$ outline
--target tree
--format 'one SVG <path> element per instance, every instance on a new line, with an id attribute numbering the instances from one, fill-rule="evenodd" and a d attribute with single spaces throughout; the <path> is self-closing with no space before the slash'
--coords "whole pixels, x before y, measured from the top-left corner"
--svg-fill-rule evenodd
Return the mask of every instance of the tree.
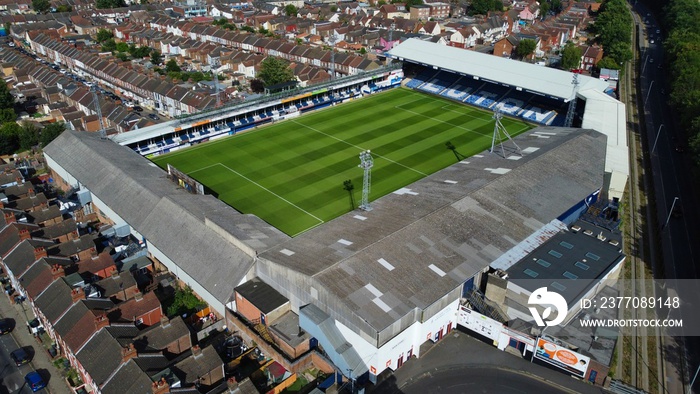
<path id="1" fill-rule="evenodd" d="M 473 0 L 471 4 L 470 15 L 486 15 L 490 11 L 501 11 L 503 8 L 503 3 L 499 0 Z"/>
<path id="2" fill-rule="evenodd" d="M 102 43 L 114 37 L 113 33 L 110 31 L 106 29 L 99 29 L 96 35 L 96 40 L 100 43 Z"/>
<path id="3" fill-rule="evenodd" d="M 95 5 L 97 9 L 114 8 L 125 7 L 126 5 L 124 1 L 125 0 L 96 0 Z"/>
<path id="4" fill-rule="evenodd" d="M 180 72 L 181 70 L 175 59 L 171 59 L 166 63 L 166 67 L 165 69 L 167 73 L 174 72 Z"/>
<path id="5" fill-rule="evenodd" d="M 406 9 L 406 10 L 410 10 L 411 7 L 415 5 L 421 5 L 423 4 L 423 0 L 406 0 L 404 1 Z M 397 1 L 400 2 L 401 2 L 401 0 Z M 393 0 L 392 3 L 394 2 Z"/>
<path id="6" fill-rule="evenodd" d="M 47 11 L 48 11 L 51 6 L 49 0 L 32 0 L 32 6 L 34 10 L 38 13 L 43 13 Z"/>
<path id="7" fill-rule="evenodd" d="M 172 303 L 171 305 L 167 307 L 167 315 L 172 316 L 181 315 L 185 313 L 195 312 L 207 305 L 197 297 L 189 286 L 183 287 L 185 288 L 178 287 L 175 292 Z"/>
<path id="8" fill-rule="evenodd" d="M 14 96 L 10 92 L 4 80 L 0 80 L 0 109 L 10 108 L 14 108 L 14 102 L 15 104 Z"/>
<path id="9" fill-rule="evenodd" d="M 116 58 L 122 61 L 128 61 L 129 59 L 128 55 L 125 53 L 121 52 L 117 52 L 115 55 Z"/>
<path id="10" fill-rule="evenodd" d="M 19 131 L 19 146 L 21 150 L 30 150 L 34 146 L 38 144 L 39 140 L 39 129 L 31 122 L 24 121 Z"/>
<path id="11" fill-rule="evenodd" d="M 521 58 L 521 59 L 526 57 L 534 52 L 536 48 L 537 44 L 535 40 L 529 39 L 521 39 L 516 48 L 516 52 L 517 56 Z"/>
<path id="12" fill-rule="evenodd" d="M 155 65 L 160 65 L 162 62 L 162 56 L 159 50 L 154 49 L 151 53 L 150 55 L 151 63 Z"/>
<path id="13" fill-rule="evenodd" d="M 292 4 L 289 4 L 285 6 L 284 10 L 286 15 L 290 17 L 295 16 L 297 16 L 298 12 L 298 11 L 297 7 Z"/>
<path id="14" fill-rule="evenodd" d="M 245 25 L 240 28 L 240 29 L 244 31 L 251 32 L 249 33 L 254 33 L 255 31 L 253 27 L 246 25 Z"/>
<path id="15" fill-rule="evenodd" d="M 15 153 L 19 147 L 19 143 L 18 138 L 20 127 L 17 123 L 13 122 L 9 122 L 0 126 L 0 154 L 6 155 Z"/>
<path id="16" fill-rule="evenodd" d="M 568 42 L 565 46 L 562 51 L 562 58 L 561 63 L 562 69 L 567 70 L 578 69 L 580 64 L 582 54 L 582 50 L 571 42 Z"/>
<path id="17" fill-rule="evenodd" d="M 613 58 L 609 56 L 605 56 L 604 58 L 599 61 L 596 65 L 596 68 L 600 69 L 604 68 L 618 70 L 621 68 L 620 64 L 614 59 Z"/>
<path id="18" fill-rule="evenodd" d="M 3 108 L 1 109 L 0 110 L 0 124 L 8 122 L 13 122 L 16 120 L 17 116 L 13 108 Z"/>
<path id="19" fill-rule="evenodd" d="M 117 45 L 114 39 L 112 38 L 111 38 L 103 42 L 101 49 L 105 52 L 111 52 L 115 50 Z"/>
<path id="20" fill-rule="evenodd" d="M 44 128 L 41 132 L 39 137 L 39 141 L 41 145 L 45 147 L 52 141 L 60 135 L 65 129 L 65 124 L 62 122 L 53 122 L 55 123 L 50 123 L 44 127 Z"/>
<path id="21" fill-rule="evenodd" d="M 126 43 L 124 42 L 120 42 L 116 44 L 116 50 L 120 52 L 128 52 L 129 50 L 129 45 Z"/>
<path id="22" fill-rule="evenodd" d="M 289 63 L 282 59 L 270 56 L 261 62 L 260 69 L 257 76 L 260 79 L 268 86 L 274 85 L 295 80 L 293 72 L 289 67 Z"/>
<path id="23" fill-rule="evenodd" d="M 256 78 L 252 80 L 251 79 L 250 85 L 251 91 L 255 93 L 260 93 L 264 92 L 264 88 L 265 84 L 264 83 L 261 79 Z"/>
<path id="24" fill-rule="evenodd" d="M 69 12 L 73 11 L 72 6 L 63 4 L 61 4 L 56 7 L 56 12 L 62 13 L 63 12 Z"/>
<path id="25" fill-rule="evenodd" d="M 550 10 L 550 6 L 549 2 L 545 1 L 543 1 L 540 3 L 540 7 L 539 9 L 540 13 L 540 17 L 543 19 L 545 18 Z"/>

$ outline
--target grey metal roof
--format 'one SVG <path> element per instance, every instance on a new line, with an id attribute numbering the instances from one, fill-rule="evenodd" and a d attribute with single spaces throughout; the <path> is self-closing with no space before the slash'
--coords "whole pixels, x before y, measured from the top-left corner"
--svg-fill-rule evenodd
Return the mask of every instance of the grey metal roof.
<path id="1" fill-rule="evenodd" d="M 239 283 L 253 264 L 254 249 L 272 246 L 288 237 L 256 217 L 249 215 L 242 215 L 214 197 L 189 194 L 167 179 L 165 172 L 130 149 L 90 134 L 66 131 L 44 149 L 45 154 L 56 162 L 101 200 L 144 237 L 222 303 L 228 302 L 233 290 L 229 283 Z M 248 255 L 232 243 L 235 237 L 219 229 L 225 222 L 227 227 L 236 227 L 241 246 L 249 248 Z"/>
<path id="2" fill-rule="evenodd" d="M 417 39 L 408 39 L 388 52 L 392 57 L 427 65 L 432 65 L 445 70 L 449 70 L 463 75 L 474 76 L 492 81 L 497 81 L 532 92 L 538 92 L 568 101 L 573 97 L 573 73 L 482 53 L 433 43 Z M 593 89 L 603 92 L 607 87 L 607 82 L 583 75 L 579 75 L 579 91 Z"/>
<path id="3" fill-rule="evenodd" d="M 518 160 L 514 154 L 508 159 L 486 152 L 476 155 L 373 202 L 371 212 L 353 211 L 260 254 L 260 265 L 269 265 L 268 274 L 278 265 L 314 278 L 312 284 L 321 295 L 328 293 L 331 299 L 318 301 L 332 305 L 339 301 L 351 312 L 350 316 L 329 309 L 325 311 L 338 319 L 350 319 L 358 328 L 368 325 L 379 332 L 415 309 L 424 309 L 440 299 L 533 233 L 602 186 L 606 137 L 592 130 L 541 127 L 517 137 L 517 141 L 525 156 Z M 309 294 L 308 286 L 280 278 L 277 288 L 285 295 Z M 316 302 L 310 298 L 299 302 Z"/>

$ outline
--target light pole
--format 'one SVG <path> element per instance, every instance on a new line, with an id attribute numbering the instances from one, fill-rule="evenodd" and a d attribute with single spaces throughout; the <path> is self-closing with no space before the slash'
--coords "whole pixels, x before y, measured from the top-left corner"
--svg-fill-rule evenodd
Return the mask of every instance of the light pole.
<path id="1" fill-rule="evenodd" d="M 654 81 L 652 79 L 652 81 L 650 85 L 648 90 L 647 95 L 644 102 L 644 105 L 645 107 L 648 99 L 653 86 Z"/>
<path id="2" fill-rule="evenodd" d="M 679 199 L 679 197 L 674 197 L 674 199 L 671 208 L 669 212 L 665 223 L 663 227 L 662 226 L 662 230 L 668 225 L 669 221 L 674 209 L 676 203 Z"/>
<path id="3" fill-rule="evenodd" d="M 541 331 L 539 335 L 535 338 L 535 342 L 534 344 L 530 362 L 533 363 L 534 358 L 539 340 L 539 339 L 543 337 L 545 330 L 550 326 L 545 326 Z"/>
<path id="4" fill-rule="evenodd" d="M 662 128 L 663 126 L 664 128 L 664 124 L 661 124 L 657 132 L 657 137 L 656 135 L 655 141 L 652 148 L 651 153 L 653 154 L 658 141 L 659 135 L 660 137 L 660 132 Z"/>

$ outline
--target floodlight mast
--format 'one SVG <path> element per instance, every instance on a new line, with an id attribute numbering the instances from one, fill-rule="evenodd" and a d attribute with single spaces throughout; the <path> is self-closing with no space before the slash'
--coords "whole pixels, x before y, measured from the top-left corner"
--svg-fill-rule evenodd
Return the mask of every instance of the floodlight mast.
<path id="1" fill-rule="evenodd" d="M 95 107 L 96 115 L 98 116 L 99 126 L 100 126 L 99 133 L 101 139 L 106 139 L 106 133 L 104 121 L 97 93 L 97 89 L 95 85 L 93 85 L 90 90 L 91 90 L 93 101 Z"/>
<path id="2" fill-rule="evenodd" d="M 495 123 L 493 135 L 491 148 L 489 152 L 494 153 L 497 143 L 500 147 L 503 158 L 507 157 L 503 144 L 503 140 L 507 139 L 511 141 L 517 150 L 517 153 L 521 156 L 523 156 L 522 151 L 520 148 L 508 132 L 506 128 L 502 125 L 501 120 L 503 116 L 500 110 L 500 103 L 494 107 L 494 112 L 493 119 L 495 119 Z"/>
<path id="3" fill-rule="evenodd" d="M 371 169 L 373 166 L 373 159 L 370 150 L 366 150 L 361 152 L 359 156 L 361 162 L 359 166 L 361 168 L 364 170 L 363 182 L 362 199 L 359 208 L 365 211 L 371 211 L 372 209 L 369 202 L 369 196 L 371 185 Z"/>
<path id="4" fill-rule="evenodd" d="M 572 81 L 573 89 L 573 96 L 570 102 L 565 121 L 565 127 L 571 127 L 573 123 L 573 120 L 575 113 L 577 97 L 577 92 L 579 84 L 579 74 L 574 72 Z"/>

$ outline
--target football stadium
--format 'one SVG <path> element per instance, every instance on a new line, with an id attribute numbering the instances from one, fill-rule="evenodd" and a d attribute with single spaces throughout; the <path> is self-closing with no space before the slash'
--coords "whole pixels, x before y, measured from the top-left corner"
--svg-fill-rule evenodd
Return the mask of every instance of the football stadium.
<path id="1" fill-rule="evenodd" d="M 566 233 L 595 203 L 620 200 L 626 185 L 628 163 L 624 105 L 604 92 L 608 83 L 583 76 L 411 38 L 385 54 L 393 60 L 386 69 L 331 81 L 327 84 L 175 120 L 103 140 L 88 133 L 66 132 L 45 148 L 46 159 L 58 186 L 83 192 L 82 202 L 118 228 L 125 228 L 149 250 L 147 254 L 189 286 L 234 328 L 246 321 L 270 326 L 283 319 L 294 329 L 277 337 L 278 345 L 318 347 L 342 374 L 373 379 L 387 369 L 394 370 L 420 352 L 425 341 L 438 341 L 459 323 L 460 304 L 477 293 L 489 273 L 521 269 L 518 263 L 560 233 Z M 370 210 L 357 209 L 364 182 L 359 153 L 368 150 L 372 153 Z M 503 139 L 504 150 L 489 151 L 494 135 L 496 110 L 505 116 L 500 121 L 513 139 Z M 613 250 L 609 261 L 599 252 L 598 272 L 615 272 L 621 259 Z M 581 377 L 606 375 L 592 362 Z M 517 344 L 534 342 L 527 335 L 511 334 Z M 264 307 L 254 300 L 268 300 Z"/>
<path id="2" fill-rule="evenodd" d="M 492 113 L 407 89 L 394 89 L 356 101 L 240 134 L 155 157 L 153 161 L 164 168 L 169 164 L 200 182 L 222 200 L 242 213 L 252 213 L 289 235 L 294 236 L 354 209 L 362 191 L 363 171 L 358 167 L 360 151 L 370 150 L 374 160 L 372 171 L 372 199 L 378 198 L 490 147 L 493 134 Z M 504 119 L 503 123 L 512 137 L 532 128 L 520 120 Z M 347 179 L 358 187 L 348 192 L 342 187 Z M 455 147 L 455 153 L 446 148 L 447 141 Z"/>

